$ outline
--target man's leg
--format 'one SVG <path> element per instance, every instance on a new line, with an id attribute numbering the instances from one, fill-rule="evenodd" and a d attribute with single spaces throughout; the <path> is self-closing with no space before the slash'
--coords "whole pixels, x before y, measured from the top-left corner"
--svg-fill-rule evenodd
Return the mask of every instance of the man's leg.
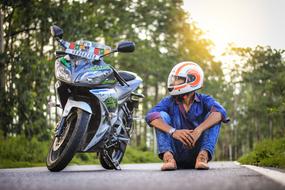
<path id="1" fill-rule="evenodd" d="M 209 156 L 209 161 L 212 160 L 214 154 L 215 148 L 219 135 L 220 127 L 221 127 L 221 123 L 217 123 L 219 124 L 216 124 L 210 128 L 203 132 L 200 145 L 200 151 L 202 150 L 206 150 L 208 152 Z"/>
<path id="2" fill-rule="evenodd" d="M 215 147 L 219 136 L 220 126 L 221 128 L 221 123 L 218 123 L 213 126 L 202 133 L 201 138 L 199 144 L 199 153 L 197 157 L 196 162 L 195 168 L 198 169 L 207 169 L 209 168 L 207 162 L 211 160 L 213 158 Z"/>
<path id="3" fill-rule="evenodd" d="M 176 165 L 176 163 L 174 159 L 175 149 L 173 145 L 173 140 L 171 136 L 169 134 L 162 131 L 156 128 L 155 129 L 157 140 L 158 150 L 158 154 L 161 159 L 163 159 L 164 163 L 161 169 L 164 170 L 173 170 L 177 168 Z M 170 125 L 172 125 L 172 122 L 170 116 L 165 112 L 160 112 L 160 115 L 163 121 Z"/>

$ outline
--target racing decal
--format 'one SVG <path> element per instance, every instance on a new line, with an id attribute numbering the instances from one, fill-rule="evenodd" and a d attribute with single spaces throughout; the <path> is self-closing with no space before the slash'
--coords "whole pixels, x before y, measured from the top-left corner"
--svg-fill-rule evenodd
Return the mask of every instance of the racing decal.
<path id="1" fill-rule="evenodd" d="M 95 65 L 90 68 L 89 69 L 89 70 L 94 71 L 111 70 L 109 69 L 111 69 L 110 66 L 106 65 Z"/>
<path id="2" fill-rule="evenodd" d="M 113 97 L 108 97 L 107 100 L 106 98 L 104 102 L 105 104 L 109 110 L 116 110 L 117 106 L 117 100 Z"/>
<path id="3" fill-rule="evenodd" d="M 60 62 L 64 65 L 69 68 L 70 66 L 70 65 L 67 60 L 63 57 L 61 59 L 60 57 Z"/>
<path id="4" fill-rule="evenodd" d="M 74 49 L 75 47 L 75 43 L 73 42 L 71 42 L 69 46 L 70 49 Z"/>
<path id="5" fill-rule="evenodd" d="M 118 81 L 115 80 L 112 80 L 111 78 L 111 80 L 107 79 L 105 80 L 100 84 L 114 84 Z"/>
<path id="6" fill-rule="evenodd" d="M 100 49 L 98 48 L 94 48 L 94 53 L 95 55 L 99 55 Z"/>
<path id="7" fill-rule="evenodd" d="M 104 103 L 107 108 L 109 112 L 116 112 L 117 110 L 118 101 L 118 97 L 116 92 L 115 89 L 94 89 L 89 91 L 96 96 L 102 103 Z"/>
<path id="8" fill-rule="evenodd" d="M 110 53 L 111 49 L 110 47 L 103 44 L 91 42 L 92 41 L 78 41 L 74 42 L 64 42 L 67 48 L 66 48 L 65 52 L 70 54 L 82 57 L 89 59 L 95 59 L 102 55 Z"/>

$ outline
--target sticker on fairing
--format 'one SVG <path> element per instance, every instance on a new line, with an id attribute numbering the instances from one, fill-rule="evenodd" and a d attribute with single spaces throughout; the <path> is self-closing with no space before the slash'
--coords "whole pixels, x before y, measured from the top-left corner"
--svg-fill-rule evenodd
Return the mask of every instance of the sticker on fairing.
<path id="1" fill-rule="evenodd" d="M 117 108 L 117 99 L 116 99 L 113 97 L 108 97 L 107 100 L 106 98 L 104 102 L 108 109 L 109 109 L 113 110 Z"/>
<path id="2" fill-rule="evenodd" d="M 112 68 L 110 66 L 106 65 L 95 65 L 90 68 L 89 69 L 89 70 L 94 71 L 111 70 L 110 69 Z"/>
<path id="3" fill-rule="evenodd" d="M 113 89 L 93 89 L 95 90 L 90 90 L 91 94 L 92 93 L 97 96 L 99 100 L 104 103 L 110 112 L 115 112 L 117 108 L 118 98 L 116 91 Z"/>

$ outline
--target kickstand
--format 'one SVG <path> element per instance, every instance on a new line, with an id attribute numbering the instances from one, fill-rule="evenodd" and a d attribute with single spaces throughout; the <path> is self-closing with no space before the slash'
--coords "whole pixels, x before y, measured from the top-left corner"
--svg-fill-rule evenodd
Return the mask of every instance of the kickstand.
<path id="1" fill-rule="evenodd" d="M 121 168 L 118 162 L 117 161 L 113 161 L 110 157 L 107 151 L 105 150 L 104 152 L 105 156 L 110 164 L 112 165 L 115 170 L 121 170 Z"/>

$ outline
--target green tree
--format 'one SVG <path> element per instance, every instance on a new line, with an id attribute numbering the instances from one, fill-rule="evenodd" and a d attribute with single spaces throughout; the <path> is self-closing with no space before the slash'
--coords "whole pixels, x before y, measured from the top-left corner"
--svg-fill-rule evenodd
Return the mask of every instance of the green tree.
<path id="1" fill-rule="evenodd" d="M 228 64 L 234 65 L 230 73 L 230 81 L 226 83 L 224 95 L 228 93 L 230 95 L 225 97 L 226 106 L 233 121 L 230 129 L 223 129 L 222 140 L 219 145 L 220 148 L 226 144 L 231 144 L 233 149 L 233 158 L 236 159 L 253 148 L 254 144 L 266 138 L 276 138 L 284 136 L 284 96 L 284 77 L 283 79 L 285 69 L 284 54 L 284 50 L 278 50 L 267 47 L 258 46 L 255 48 L 245 48 L 231 47 L 228 53 L 228 55 L 236 57 Z M 228 152 L 228 150 L 224 151 L 221 152 Z"/>

